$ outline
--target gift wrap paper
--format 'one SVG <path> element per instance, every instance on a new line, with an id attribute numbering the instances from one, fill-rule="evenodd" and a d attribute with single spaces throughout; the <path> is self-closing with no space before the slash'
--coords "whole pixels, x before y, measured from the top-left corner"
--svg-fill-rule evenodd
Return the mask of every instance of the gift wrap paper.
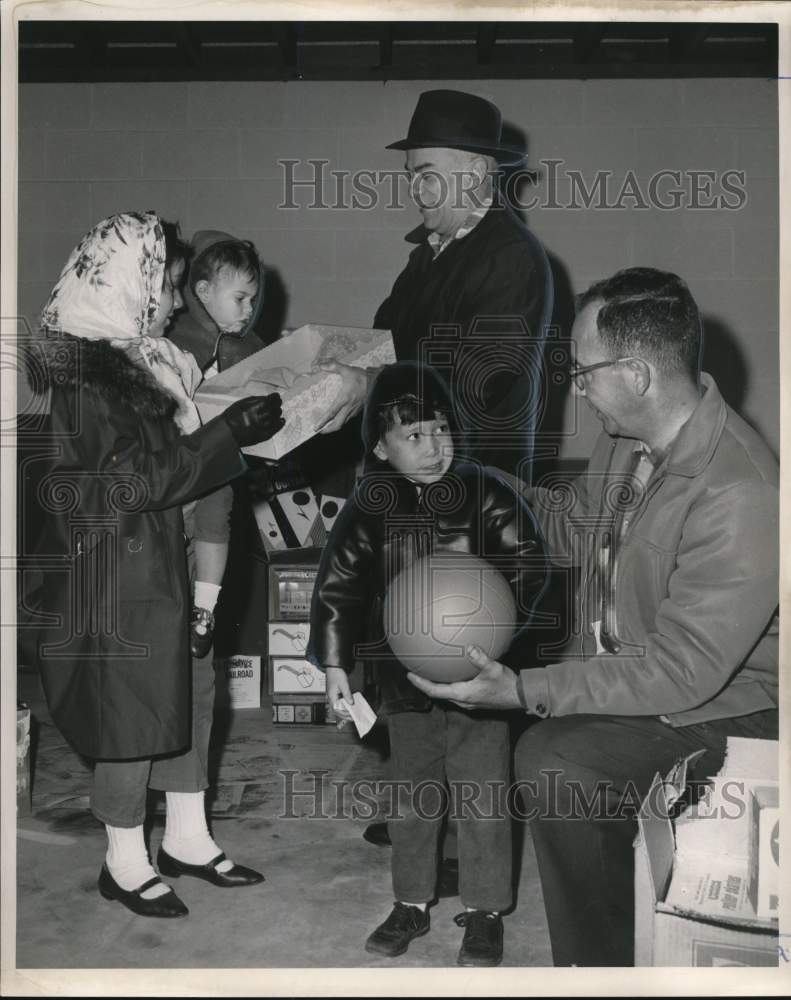
<path id="1" fill-rule="evenodd" d="M 245 453 L 272 460 L 277 460 L 313 436 L 330 411 L 341 387 L 341 377 L 334 373 L 314 370 L 329 360 L 364 368 L 392 364 L 396 360 L 391 334 L 384 330 L 327 326 L 309 324 L 298 329 L 219 374 L 200 387 L 194 399 L 204 423 L 220 414 L 236 400 L 249 396 L 279 392 L 282 398 L 285 426 L 272 439 L 243 449 Z"/>

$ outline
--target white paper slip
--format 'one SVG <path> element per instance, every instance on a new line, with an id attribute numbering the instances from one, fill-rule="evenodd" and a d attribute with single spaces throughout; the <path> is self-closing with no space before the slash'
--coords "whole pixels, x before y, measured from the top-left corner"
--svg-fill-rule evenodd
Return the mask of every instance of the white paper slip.
<path id="1" fill-rule="evenodd" d="M 363 695 L 359 692 L 353 695 L 353 701 L 350 702 L 345 699 L 341 699 L 341 703 L 347 708 L 356 727 L 359 736 L 362 737 L 368 733 L 376 721 L 376 715 Z"/>

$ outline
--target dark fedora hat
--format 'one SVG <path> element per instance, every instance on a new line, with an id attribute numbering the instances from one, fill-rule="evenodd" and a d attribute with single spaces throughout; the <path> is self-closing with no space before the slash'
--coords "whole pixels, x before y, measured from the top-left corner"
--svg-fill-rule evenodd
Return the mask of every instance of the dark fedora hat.
<path id="1" fill-rule="evenodd" d="M 510 146 L 503 146 L 501 142 L 502 121 L 499 109 L 491 102 L 475 95 L 455 90 L 437 89 L 421 93 L 410 123 L 406 138 L 390 144 L 385 148 L 405 150 L 424 148 L 453 148 L 495 156 L 503 162 L 515 161 L 525 158 L 525 152 Z"/>

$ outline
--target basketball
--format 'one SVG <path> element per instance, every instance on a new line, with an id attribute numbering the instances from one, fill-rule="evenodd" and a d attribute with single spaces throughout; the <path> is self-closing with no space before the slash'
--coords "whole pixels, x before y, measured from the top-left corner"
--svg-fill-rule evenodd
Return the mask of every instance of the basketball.
<path id="1" fill-rule="evenodd" d="M 448 683 L 472 678 L 479 672 L 464 653 L 465 645 L 476 644 L 489 656 L 495 659 L 507 649 L 515 632 L 516 604 L 509 585 L 502 574 L 488 562 L 475 556 L 460 553 L 428 556 L 417 561 L 399 573 L 392 581 L 386 594 L 383 611 L 384 624 L 390 646 L 397 659 L 409 670 L 429 680 Z"/>

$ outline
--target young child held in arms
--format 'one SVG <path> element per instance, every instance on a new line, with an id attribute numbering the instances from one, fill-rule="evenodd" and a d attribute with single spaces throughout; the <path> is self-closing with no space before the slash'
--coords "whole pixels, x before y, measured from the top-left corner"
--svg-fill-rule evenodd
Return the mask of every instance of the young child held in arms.
<path id="1" fill-rule="evenodd" d="M 200 231 L 193 236 L 188 281 L 183 293 L 186 310 L 176 317 L 167 337 L 194 356 L 206 380 L 265 346 L 253 329 L 263 305 L 263 267 L 253 244 L 218 231 Z M 192 655 L 201 658 L 211 650 L 215 622 L 214 614 L 228 557 L 231 509 L 234 495 L 232 486 L 227 486 L 198 500 L 190 517 L 186 511 L 187 535 L 194 537 L 195 575 L 190 640 Z"/>
<path id="2" fill-rule="evenodd" d="M 503 932 L 501 913 L 512 905 L 511 822 L 501 798 L 492 794 L 497 782 L 504 790 L 510 778 L 509 724 L 501 715 L 465 711 L 447 702 L 430 699 L 410 683 L 403 667 L 386 644 L 381 608 L 390 580 L 422 556 L 458 553 L 487 559 L 505 575 L 515 595 L 519 624 L 524 624 L 545 584 L 547 573 L 542 540 L 531 512 L 515 491 L 490 470 L 454 460 L 454 416 L 447 388 L 433 369 L 406 361 L 384 368 L 374 381 L 363 415 L 366 472 L 336 521 L 323 554 L 313 596 L 308 657 L 326 673 L 328 704 L 351 699 L 348 676 L 362 643 L 375 643 L 377 678 L 389 732 L 391 777 L 413 792 L 424 781 L 449 787 L 451 811 L 458 820 L 460 897 L 465 909 L 455 920 L 466 929 L 457 961 L 464 966 L 493 966 L 502 962 Z M 405 953 L 412 939 L 429 931 L 428 905 L 435 897 L 441 810 L 428 806 L 418 813 L 414 797 L 408 793 L 387 825 L 392 843 L 393 910 L 366 940 L 365 950 L 390 957 Z M 472 810 L 459 806 L 458 793 L 476 789 Z"/>

